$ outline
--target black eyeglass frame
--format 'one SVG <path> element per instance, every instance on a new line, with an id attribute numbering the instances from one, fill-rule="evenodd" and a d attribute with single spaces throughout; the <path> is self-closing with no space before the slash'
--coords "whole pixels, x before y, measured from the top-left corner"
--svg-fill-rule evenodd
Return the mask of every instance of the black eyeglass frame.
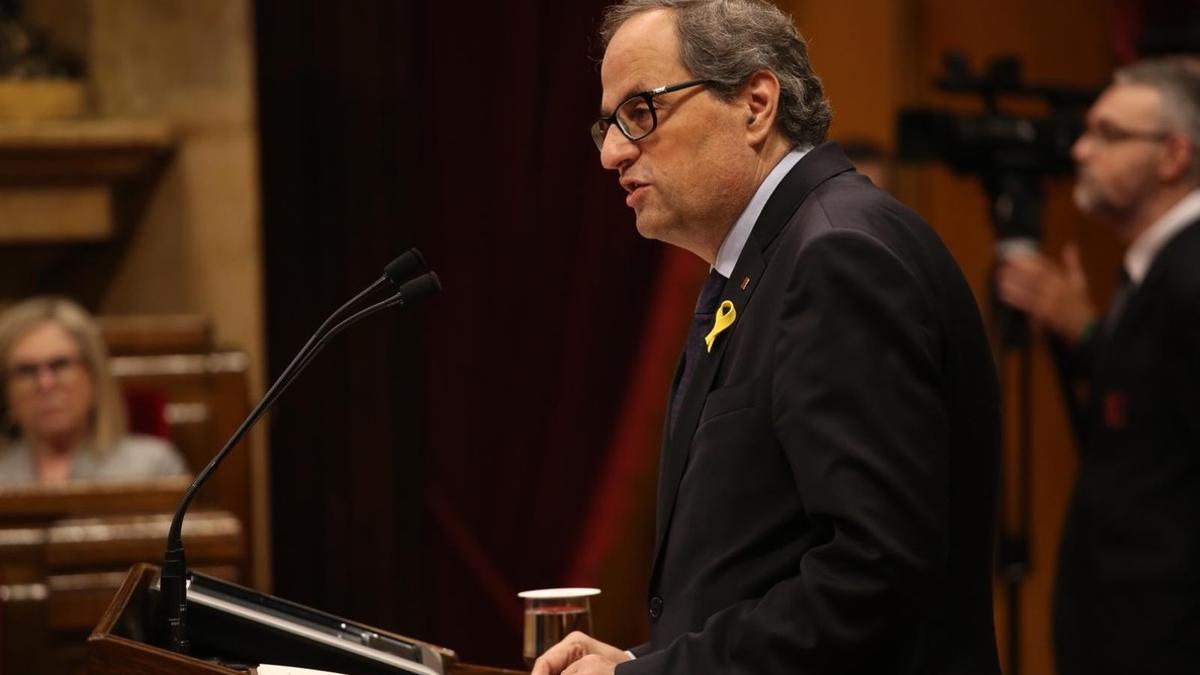
<path id="1" fill-rule="evenodd" d="M 49 372 L 56 380 L 64 378 L 64 373 L 74 367 L 86 368 L 86 363 L 82 356 L 68 356 L 62 355 L 44 361 L 19 363 L 9 368 L 5 374 L 7 381 L 21 383 L 29 383 L 36 382 L 43 372 Z"/>
<path id="2" fill-rule="evenodd" d="M 615 125 L 625 137 L 631 141 L 635 142 L 645 138 L 655 131 L 658 125 L 657 113 L 653 104 L 654 97 L 663 94 L 669 93 L 696 86 L 716 84 L 715 80 L 707 79 L 695 79 L 663 86 L 633 94 L 620 102 L 609 116 L 601 116 L 593 124 L 590 129 L 592 138 L 596 145 L 598 150 L 602 150 L 604 141 L 610 128 Z M 636 136 L 626 129 L 617 114 L 628 102 L 635 99 L 644 99 L 651 116 L 651 125 L 645 133 Z"/>

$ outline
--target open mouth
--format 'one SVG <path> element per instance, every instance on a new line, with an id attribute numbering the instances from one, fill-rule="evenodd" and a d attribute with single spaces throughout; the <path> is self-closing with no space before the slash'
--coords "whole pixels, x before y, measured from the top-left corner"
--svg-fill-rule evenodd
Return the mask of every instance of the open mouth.
<path id="1" fill-rule="evenodd" d="M 626 200 L 628 206 L 633 207 L 638 199 L 649 185 L 649 184 L 633 180 L 622 181 L 622 185 L 628 193 Z"/>

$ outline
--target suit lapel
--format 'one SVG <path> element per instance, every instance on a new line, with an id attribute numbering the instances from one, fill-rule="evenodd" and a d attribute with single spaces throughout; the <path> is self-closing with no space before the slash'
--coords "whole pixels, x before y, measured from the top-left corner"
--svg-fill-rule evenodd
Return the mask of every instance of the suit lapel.
<path id="1" fill-rule="evenodd" d="M 1142 321 L 1141 317 L 1151 300 L 1163 292 L 1158 287 L 1166 282 L 1168 275 L 1183 267 L 1195 264 L 1190 258 L 1191 252 L 1200 246 L 1200 221 L 1195 221 L 1182 229 L 1163 245 L 1154 258 L 1141 283 L 1134 288 L 1112 326 L 1107 336 L 1106 345 Z"/>
<path id="2" fill-rule="evenodd" d="M 731 276 L 721 294 L 721 302 L 732 301 L 737 313 L 734 323 L 719 335 L 710 352 L 704 352 L 688 390 L 684 392 L 676 427 L 664 433 L 664 450 L 660 470 L 656 517 L 655 571 L 657 571 L 681 481 L 689 459 L 693 439 L 704 404 L 727 348 L 745 317 L 752 296 L 769 262 L 769 247 L 808 195 L 816 186 L 835 175 L 853 169 L 852 165 L 836 145 L 828 143 L 813 149 L 786 175 L 769 199 L 755 224 Z M 672 397 L 681 394 L 673 389 Z"/>
<path id="3" fill-rule="evenodd" d="M 1089 414 L 1092 433 L 1124 429 L 1126 420 L 1125 409 L 1130 387 L 1137 386 L 1121 368 L 1125 358 L 1134 348 L 1137 328 L 1150 322 L 1163 320 L 1146 317 L 1160 297 L 1169 292 L 1165 287 L 1170 277 L 1192 268 L 1196 252 L 1200 247 L 1200 221 L 1194 221 L 1166 242 L 1154 258 L 1142 282 L 1134 289 L 1110 328 L 1100 332 L 1093 354 Z"/>

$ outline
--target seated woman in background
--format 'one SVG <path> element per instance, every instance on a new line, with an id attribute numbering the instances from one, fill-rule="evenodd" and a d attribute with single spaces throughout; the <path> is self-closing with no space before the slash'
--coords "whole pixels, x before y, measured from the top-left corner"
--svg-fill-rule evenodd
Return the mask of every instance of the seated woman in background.
<path id="1" fill-rule="evenodd" d="M 0 359 L 4 380 L 4 403 L 0 426 L 0 484 L 36 482 L 53 483 L 82 479 L 137 480 L 188 473 L 180 453 L 167 442 L 156 437 L 126 433 L 125 405 L 109 368 L 107 351 L 96 323 L 82 307 L 64 298 L 40 297 L 21 302 L 0 315 Z"/>

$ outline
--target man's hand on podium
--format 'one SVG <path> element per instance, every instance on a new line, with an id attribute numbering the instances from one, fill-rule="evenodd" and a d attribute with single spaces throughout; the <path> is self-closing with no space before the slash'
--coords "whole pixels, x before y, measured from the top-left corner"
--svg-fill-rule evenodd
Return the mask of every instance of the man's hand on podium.
<path id="1" fill-rule="evenodd" d="M 577 631 L 570 634 L 561 641 L 549 649 L 535 662 L 531 675 L 613 675 L 616 665 L 630 659 L 629 654 L 622 650 L 594 639 L 586 634 Z"/>

